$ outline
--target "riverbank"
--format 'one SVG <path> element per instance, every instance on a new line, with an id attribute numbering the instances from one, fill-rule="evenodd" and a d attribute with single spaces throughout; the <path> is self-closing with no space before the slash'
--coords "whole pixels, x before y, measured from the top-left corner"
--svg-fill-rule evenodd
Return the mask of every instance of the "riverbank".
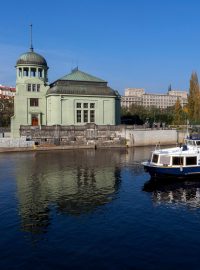
<path id="1" fill-rule="evenodd" d="M 87 130 L 87 133 L 78 133 L 71 137 L 66 137 L 67 132 L 64 132 L 57 137 L 53 137 L 52 134 L 46 134 L 45 138 L 43 133 L 34 133 L 29 136 L 23 136 L 19 138 L 0 138 L 0 152 L 9 152 L 40 151 L 61 150 L 76 149 L 117 148 L 121 148 L 141 146 L 168 145 L 174 145 L 177 143 L 183 143 L 184 139 L 187 133 L 183 131 L 164 129 L 159 129 L 155 130 L 149 129 L 138 129 L 138 130 L 128 127 L 121 127 L 121 129 L 112 127 L 114 129 L 104 130 L 101 134 L 95 131 L 97 133 L 93 133 L 94 129 Z"/>
<path id="2" fill-rule="evenodd" d="M 78 145 L 71 146 L 73 145 L 63 146 L 54 146 L 50 145 L 48 146 L 43 146 L 25 147 L 0 147 L 0 153 L 11 152 L 35 152 L 40 151 L 65 150 L 70 150 L 87 149 L 107 149 L 125 148 L 128 146 L 124 145 L 125 146 L 119 145 L 115 145 L 97 147 L 96 145 L 82 145 L 76 146 Z"/>

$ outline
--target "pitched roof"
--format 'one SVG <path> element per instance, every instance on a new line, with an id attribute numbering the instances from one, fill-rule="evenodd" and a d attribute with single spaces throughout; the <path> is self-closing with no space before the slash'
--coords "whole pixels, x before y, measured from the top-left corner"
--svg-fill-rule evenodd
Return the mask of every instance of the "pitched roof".
<path id="1" fill-rule="evenodd" d="M 57 80 L 70 81 L 74 81 L 91 82 L 107 82 L 103 80 L 99 78 L 98 78 L 86 73 L 81 71 L 76 68 L 77 69 L 73 69 L 71 73 L 66 75 L 59 79 Z"/>

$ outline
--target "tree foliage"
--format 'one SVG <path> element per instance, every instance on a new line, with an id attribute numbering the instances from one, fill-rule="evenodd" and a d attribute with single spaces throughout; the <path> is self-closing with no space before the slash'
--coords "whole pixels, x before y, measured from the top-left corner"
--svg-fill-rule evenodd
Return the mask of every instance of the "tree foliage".
<path id="1" fill-rule="evenodd" d="M 174 109 L 173 124 L 176 125 L 186 124 L 186 117 L 184 109 L 182 107 L 179 99 L 178 98 L 175 104 Z"/>
<path id="2" fill-rule="evenodd" d="M 190 83 L 189 93 L 188 98 L 188 106 L 187 104 L 188 112 L 188 116 L 191 124 L 199 124 L 200 122 L 200 92 L 198 78 L 196 72 L 193 72 L 191 76 Z"/>
<path id="3" fill-rule="evenodd" d="M 124 107 L 123 106 L 121 112 L 123 117 L 124 116 L 131 116 L 139 119 L 144 123 L 148 121 L 149 124 L 151 125 L 156 122 L 156 123 L 160 122 L 158 123 L 172 124 L 174 112 L 172 107 L 165 109 L 157 108 L 152 106 L 150 107 L 146 107 L 139 105 L 133 104 L 128 108 Z"/>
<path id="4" fill-rule="evenodd" d="M 12 99 L 1 99 L 0 102 L 0 127 L 6 127 L 10 126 L 11 118 L 12 115 L 13 117 L 14 111 L 14 100 Z"/>

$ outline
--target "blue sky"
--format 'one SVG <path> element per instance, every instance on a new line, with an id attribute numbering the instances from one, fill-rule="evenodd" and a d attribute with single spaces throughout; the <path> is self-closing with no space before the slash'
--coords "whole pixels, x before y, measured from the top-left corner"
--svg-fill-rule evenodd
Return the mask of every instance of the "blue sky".
<path id="1" fill-rule="evenodd" d="M 49 68 L 49 81 L 51 82 L 70 72 L 77 64 L 81 70 L 108 81 L 110 86 L 123 94 L 125 88 L 130 87 L 145 88 L 147 92 L 165 93 L 170 83 L 173 89 L 188 90 L 191 73 L 195 70 L 200 77 L 200 1 L 196 0 L 96 0 L 61 0 L 53 1 L 37 0 L 31 1 L 15 0 L 1 2 L 0 45 L 0 84 L 15 85 L 15 64 L 18 57 L 23 53 L 29 50 L 30 44 L 29 24 L 33 23 L 33 42 L 34 50 L 46 58 Z"/>

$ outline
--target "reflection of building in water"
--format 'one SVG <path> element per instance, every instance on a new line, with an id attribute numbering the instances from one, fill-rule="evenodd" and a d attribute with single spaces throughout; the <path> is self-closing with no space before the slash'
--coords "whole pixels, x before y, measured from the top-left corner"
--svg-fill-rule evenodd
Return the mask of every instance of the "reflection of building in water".
<path id="1" fill-rule="evenodd" d="M 150 156 L 151 151 L 156 147 L 140 147 L 128 148 L 126 153 L 125 162 L 126 163 L 125 165 L 129 167 L 134 175 L 139 175 L 143 173 L 144 171 L 144 169 L 141 163 L 144 161 L 148 160 Z"/>
<path id="2" fill-rule="evenodd" d="M 154 203 L 159 204 L 165 203 L 170 204 L 175 204 L 186 205 L 193 208 L 199 208 L 200 206 L 200 183 L 197 181 L 181 181 L 174 180 L 174 182 L 159 181 L 155 181 L 151 180 L 147 182 L 146 182 L 143 188 L 144 191 L 149 192 L 152 194 L 152 199 Z"/>
<path id="3" fill-rule="evenodd" d="M 120 185 L 121 177 L 120 161 L 121 157 L 126 152 L 116 151 L 115 150 L 109 151 L 82 150 L 84 151 L 72 151 L 44 153 L 28 154 L 21 156 L 16 167 L 17 182 L 19 203 L 19 209 L 22 221 L 23 230 L 35 233 L 41 233 L 46 231 L 51 220 L 50 209 L 55 206 L 59 212 L 75 215 L 78 215 L 92 211 L 98 207 L 112 201 L 115 197 Z"/>

